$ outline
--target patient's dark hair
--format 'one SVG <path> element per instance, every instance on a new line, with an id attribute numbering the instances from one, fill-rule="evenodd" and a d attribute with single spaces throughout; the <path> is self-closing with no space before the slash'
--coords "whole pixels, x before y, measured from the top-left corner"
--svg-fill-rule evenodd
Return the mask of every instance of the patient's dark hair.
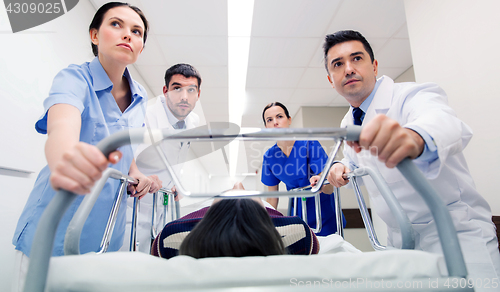
<path id="1" fill-rule="evenodd" d="M 280 255 L 285 253 L 285 248 L 280 235 L 277 231 L 270 217 L 265 209 L 255 201 L 250 199 L 226 199 L 212 205 L 203 218 L 195 227 L 183 241 L 179 250 L 179 254 L 184 255 L 188 255 L 195 258 L 216 257 L 221 257 L 225 256 L 232 257 L 257 256 Z"/>

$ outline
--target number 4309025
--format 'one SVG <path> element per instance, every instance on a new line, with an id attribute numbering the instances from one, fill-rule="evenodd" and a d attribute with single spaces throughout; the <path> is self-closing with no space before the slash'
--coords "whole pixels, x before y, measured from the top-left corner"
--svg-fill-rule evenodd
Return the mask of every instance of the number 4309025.
<path id="1" fill-rule="evenodd" d="M 468 279 L 462 278 L 455 278 L 451 279 L 447 279 L 443 285 L 448 288 L 467 288 L 465 287 L 472 288 L 472 287 L 479 288 L 498 288 L 499 286 L 499 279 L 497 278 L 490 279 L 490 278 L 481 279 L 479 278 L 472 278 Z"/>
<path id="2" fill-rule="evenodd" d="M 61 13 L 61 2 L 57 3 L 9 3 L 5 10 L 10 13 L 20 14 L 18 13 L 27 14 L 27 13 L 34 14 L 53 14 L 51 13 L 57 14 Z"/>

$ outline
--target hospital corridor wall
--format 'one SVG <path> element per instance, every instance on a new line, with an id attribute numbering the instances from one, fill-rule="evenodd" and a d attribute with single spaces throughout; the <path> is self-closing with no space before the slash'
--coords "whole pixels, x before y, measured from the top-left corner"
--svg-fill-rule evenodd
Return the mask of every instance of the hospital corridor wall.
<path id="1" fill-rule="evenodd" d="M 450 105 L 461 119 L 472 128 L 474 135 L 464 152 L 471 173 L 480 194 L 485 197 L 490 205 L 494 216 L 500 216 L 500 197 L 498 193 L 500 154 L 498 147 L 500 143 L 500 116 L 498 112 L 500 105 L 498 86 L 500 59 L 496 56 L 500 43 L 500 23 L 495 12 L 500 9 L 500 2 L 483 0 L 477 1 L 455 1 L 405 0 L 405 7 L 416 82 L 435 82 L 445 90 Z"/>

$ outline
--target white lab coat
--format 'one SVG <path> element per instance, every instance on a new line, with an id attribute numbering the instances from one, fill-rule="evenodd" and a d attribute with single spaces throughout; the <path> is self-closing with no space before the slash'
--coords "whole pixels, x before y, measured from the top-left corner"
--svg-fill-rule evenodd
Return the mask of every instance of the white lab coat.
<path id="1" fill-rule="evenodd" d="M 379 87 L 365 115 L 363 122 L 364 125 L 378 114 L 383 114 L 397 121 L 404 127 L 415 126 L 427 132 L 435 140 L 439 158 L 431 163 L 414 161 L 441 197 L 448 209 L 455 224 L 468 269 L 469 275 L 493 279 L 500 270 L 500 258 L 495 229 L 491 219 L 491 210 L 484 198 L 477 192 L 462 152 L 472 137 L 471 129 L 456 117 L 455 113 L 447 104 L 447 97 L 444 91 L 435 84 L 396 83 L 387 76 L 383 76 Z M 437 253 L 442 253 L 435 224 L 431 214 L 423 199 L 414 190 L 397 169 L 389 169 L 365 149 L 357 155 L 349 146 L 345 145 L 343 163 L 351 168 L 354 166 L 367 166 L 378 169 L 385 179 L 403 208 L 407 213 L 415 231 L 416 249 Z M 369 192 L 372 207 L 388 226 L 388 245 L 401 248 L 401 238 L 398 226 L 388 207 L 371 179 L 363 176 L 362 180 Z M 352 110 L 351 108 L 342 121 L 341 126 L 353 125 Z"/>
<path id="2" fill-rule="evenodd" d="M 169 189 L 174 186 L 171 178 L 155 150 L 149 145 L 140 144 L 137 148 L 135 155 L 137 165 L 139 170 L 145 175 L 157 175 L 162 182 L 162 187 Z M 140 199 L 140 210 L 137 217 L 137 227 L 136 234 L 140 252 L 150 253 L 152 209 L 153 203 L 153 195 L 149 194 Z M 161 147 L 169 162 L 173 167 L 178 178 L 180 178 L 180 172 L 190 147 L 190 143 L 186 142 L 172 141 L 165 140 L 161 142 Z M 169 129 L 174 130 L 167 117 L 164 106 L 165 98 L 162 96 L 158 96 L 154 104 L 148 106 L 145 119 L 145 126 L 154 129 Z M 129 248 L 131 222 L 133 206 L 133 198 L 129 198 L 127 204 L 127 219 L 126 232 L 124 244 L 121 250 L 128 250 Z M 196 113 L 192 112 L 185 118 L 186 129 L 191 129 L 197 127 L 199 123 L 199 118 Z M 162 198 L 158 198 L 157 203 L 158 208 L 157 219 L 159 231 L 161 231 L 162 223 Z"/>

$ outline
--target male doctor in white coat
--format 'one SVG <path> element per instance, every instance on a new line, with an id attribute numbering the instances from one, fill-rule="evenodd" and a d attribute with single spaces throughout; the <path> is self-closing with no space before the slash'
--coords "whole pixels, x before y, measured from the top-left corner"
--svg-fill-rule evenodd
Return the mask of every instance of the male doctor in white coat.
<path id="1" fill-rule="evenodd" d="M 172 66 L 165 73 L 165 84 L 163 88 L 163 95 L 158 96 L 154 104 L 148 106 L 145 119 L 145 127 L 153 129 L 191 129 L 197 127 L 199 123 L 199 116 L 192 111 L 200 97 L 201 75 L 192 65 L 180 63 Z M 136 154 L 136 162 L 140 170 L 151 175 L 157 175 L 162 182 L 162 187 L 175 191 L 175 187 L 160 158 L 155 149 L 149 145 L 139 145 Z M 152 195 L 141 197 L 137 224 L 136 237 L 139 244 L 139 251 L 149 253 L 151 245 Z M 186 158 L 190 146 L 190 142 L 168 141 L 161 141 L 161 148 L 166 156 L 168 161 L 173 167 L 178 177 Z M 122 250 L 129 250 L 129 245 L 133 200 L 129 199 L 128 204 L 126 235 Z M 157 228 L 161 231 L 161 212 L 158 212 L 157 219 L 158 224 Z M 162 210 L 163 198 L 158 198 L 158 210 Z M 176 202 L 181 198 L 177 195 Z"/>
<path id="2" fill-rule="evenodd" d="M 416 249 L 437 253 L 442 253 L 436 227 L 430 211 L 421 197 L 414 190 L 395 167 L 403 158 L 410 157 L 440 195 L 450 213 L 455 225 L 467 266 L 469 277 L 488 282 L 493 289 L 492 281 L 496 281 L 497 290 L 500 267 L 500 257 L 495 229 L 491 219 L 491 210 L 484 198 L 477 192 L 462 152 L 472 136 L 471 129 L 458 118 L 453 110 L 448 106 L 446 93 L 435 84 L 397 83 L 385 75 L 377 80 L 378 63 L 368 42 L 358 31 L 341 31 L 326 36 L 324 45 L 325 65 L 330 83 L 352 106 L 342 121 L 341 126 L 356 124 L 363 126 L 358 143 L 349 143 L 344 148 L 344 158 L 341 163 L 334 164 L 328 175 L 328 181 L 338 188 L 349 182 L 342 175 L 360 166 L 367 166 L 378 169 L 407 213 L 415 231 Z M 372 206 L 388 226 L 388 245 L 401 248 L 400 230 L 388 207 L 370 178 L 363 177 L 362 180 L 369 192 Z"/>

